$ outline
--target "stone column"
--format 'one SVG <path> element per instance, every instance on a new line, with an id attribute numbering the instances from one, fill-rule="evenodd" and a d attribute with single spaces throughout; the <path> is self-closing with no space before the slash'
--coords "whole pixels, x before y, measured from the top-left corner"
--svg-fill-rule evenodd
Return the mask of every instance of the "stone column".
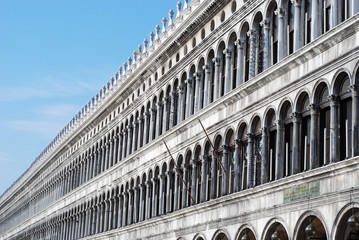
<path id="1" fill-rule="evenodd" d="M 115 194 L 114 198 L 114 202 L 113 215 L 113 221 L 112 225 L 113 227 L 111 228 L 116 229 L 118 226 L 117 227 L 118 223 L 118 219 L 119 203 L 119 199 Z M 118 201 L 115 200 L 118 198 Z"/>
<path id="2" fill-rule="evenodd" d="M 272 61 L 270 60 L 271 54 L 269 54 L 269 50 L 270 28 L 270 24 L 268 20 L 263 20 L 260 24 L 263 28 L 263 35 L 264 33 L 263 40 L 263 71 L 267 69 L 270 64 L 268 64 Z"/>
<path id="3" fill-rule="evenodd" d="M 198 161 L 200 160 L 196 159 L 193 159 L 192 170 L 192 178 L 191 195 L 192 197 L 196 204 L 197 201 L 196 199 L 197 187 L 197 171 Z M 189 205 L 193 205 L 192 198 Z"/>
<path id="4" fill-rule="evenodd" d="M 296 51 L 303 46 L 304 33 L 302 28 L 301 27 L 302 20 L 301 15 L 302 17 L 301 10 L 301 1 L 303 0 L 291 0 L 292 4 L 294 4 L 294 51 Z"/>
<path id="5" fill-rule="evenodd" d="M 151 110 L 152 111 L 151 118 L 152 121 L 150 129 L 150 136 L 149 141 L 150 139 L 149 143 L 150 142 L 156 137 L 157 133 L 156 125 L 156 121 L 160 120 L 155 118 L 157 114 L 156 114 L 158 109 L 156 110 L 157 109 L 153 107 Z"/>
<path id="6" fill-rule="evenodd" d="M 321 35 L 322 31 L 322 26 L 321 28 L 322 22 L 322 21 L 321 17 L 323 13 L 322 14 L 320 3 L 322 1 L 318 0 L 313 0 L 312 3 L 312 18 L 311 25 L 312 23 L 311 30 L 311 37 L 312 37 L 311 41 L 315 40 L 315 39 Z"/>
<path id="7" fill-rule="evenodd" d="M 203 155 L 202 170 L 201 183 L 201 187 L 200 192 L 201 190 L 200 198 L 200 202 L 205 202 L 206 200 L 206 194 L 207 176 L 207 169 L 208 159 L 208 155 Z"/>
<path id="8" fill-rule="evenodd" d="M 100 162 L 98 167 L 99 171 L 99 174 L 103 172 L 104 170 L 104 163 L 106 159 L 107 151 L 106 143 L 104 141 L 102 147 L 101 162 Z"/>
<path id="9" fill-rule="evenodd" d="M 270 158 L 269 155 L 269 130 L 267 127 L 263 127 L 265 128 L 262 128 L 262 150 L 261 157 L 262 155 L 261 170 L 261 184 L 267 183 L 268 181 L 268 167 L 269 169 L 268 163 Z"/>
<path id="10" fill-rule="evenodd" d="M 284 173 L 283 169 L 284 163 L 284 140 L 285 138 L 284 123 L 281 119 L 276 122 L 277 128 L 276 147 L 276 155 L 275 174 L 275 178 L 276 180 L 284 177 Z"/>
<path id="11" fill-rule="evenodd" d="M 132 144 L 132 152 L 133 154 L 136 150 L 136 146 L 138 134 L 138 122 L 139 121 L 135 120 L 133 125 L 133 129 Z"/>
<path id="12" fill-rule="evenodd" d="M 254 163 L 255 159 L 254 154 L 254 136 L 251 132 L 247 134 L 248 138 L 248 153 L 247 172 L 247 188 L 251 188 L 254 187 Z"/>
<path id="13" fill-rule="evenodd" d="M 178 210 L 179 209 L 178 205 L 179 201 L 179 194 L 178 190 L 179 186 L 179 177 L 177 172 L 175 172 L 174 175 L 174 211 Z"/>
<path id="14" fill-rule="evenodd" d="M 215 199 L 217 196 L 217 179 L 218 173 L 217 175 L 218 170 L 218 166 L 217 155 L 216 155 L 213 150 L 212 157 L 213 155 L 212 166 L 212 171 L 211 190 L 211 194 L 210 198 L 213 199 Z"/>
<path id="15" fill-rule="evenodd" d="M 108 213 L 108 231 L 112 229 L 113 229 L 113 213 L 114 201 L 112 197 L 110 200 L 109 198 L 108 204 L 109 202 Z"/>
<path id="16" fill-rule="evenodd" d="M 359 147 L 358 149 L 359 143 L 359 89 L 357 85 L 353 85 L 350 87 L 352 94 L 352 147 L 352 155 L 354 156 L 358 156 L 359 154 Z"/>
<path id="17" fill-rule="evenodd" d="M 177 124 L 179 124 L 182 120 L 182 112 L 183 104 L 182 106 L 183 98 L 183 87 L 181 84 L 178 88 L 179 97 L 178 100 L 178 106 L 177 108 L 178 112 L 177 116 L 178 116 L 177 120 Z"/>
<path id="18" fill-rule="evenodd" d="M 164 196 L 166 199 L 166 213 L 169 213 L 171 209 L 170 207 L 171 205 L 172 197 L 171 199 L 173 189 L 172 189 L 169 187 L 173 184 L 171 184 L 172 173 L 171 171 L 167 171 L 166 173 L 167 183 L 165 192 Z"/>
<path id="19" fill-rule="evenodd" d="M 318 110 L 318 106 L 314 104 L 310 104 L 309 106 L 311 115 L 311 120 L 310 139 L 310 169 L 313 169 L 319 166 L 319 145 L 318 136 L 319 120 L 318 122 L 319 115 Z"/>
<path id="20" fill-rule="evenodd" d="M 239 87 L 244 81 L 244 76 L 243 78 L 244 70 L 244 56 L 245 58 L 244 51 L 244 41 L 243 41 L 240 39 L 234 42 L 234 43 L 238 50 L 237 59 L 237 76 L 236 87 Z"/>
<path id="21" fill-rule="evenodd" d="M 328 97 L 330 102 L 330 156 L 329 160 L 331 164 L 340 160 L 340 155 L 339 138 L 340 134 L 339 127 L 340 124 L 339 119 L 339 100 L 337 96 L 332 95 Z M 325 159 L 324 160 L 325 165 L 327 163 Z"/>
<path id="22" fill-rule="evenodd" d="M 107 200 L 104 201 L 105 206 L 105 210 L 104 225 L 104 231 L 108 231 L 108 227 L 109 211 L 109 201 Z"/>
<path id="23" fill-rule="evenodd" d="M 155 217 L 157 212 L 157 203 L 156 203 L 158 196 L 156 193 L 156 187 L 157 189 L 156 182 L 157 180 L 154 178 L 152 178 L 152 217 Z"/>
<path id="24" fill-rule="evenodd" d="M 134 196 L 133 189 L 129 189 L 128 192 L 128 209 L 127 207 L 128 215 L 127 224 L 129 225 L 133 223 L 133 211 L 134 213 L 133 209 L 134 205 L 133 207 L 133 198 Z"/>
<path id="25" fill-rule="evenodd" d="M 114 137 L 114 143 L 113 156 L 112 165 L 113 165 L 117 164 L 118 158 L 117 159 L 118 155 L 119 148 L 118 150 L 119 142 L 119 134 L 116 134 Z"/>
<path id="26" fill-rule="evenodd" d="M 234 192 L 237 192 L 241 190 L 241 186 L 242 172 L 242 168 L 241 153 L 242 143 L 241 139 L 236 139 L 235 142 L 236 143 L 235 150 L 236 151 L 235 158 L 235 162 L 234 181 Z"/>
<path id="27" fill-rule="evenodd" d="M 175 124 L 174 125 L 175 115 L 175 97 L 177 93 L 176 94 L 175 89 L 171 94 L 170 108 L 170 113 L 169 128 L 172 128 Z"/>
<path id="28" fill-rule="evenodd" d="M 118 135 L 118 147 L 117 158 L 117 162 L 120 162 L 122 155 L 122 149 L 124 136 L 123 138 L 123 132 L 119 132 Z"/>
<path id="29" fill-rule="evenodd" d="M 145 215 L 146 220 L 151 218 L 151 211 L 150 213 L 151 206 L 150 208 L 151 204 L 151 200 L 150 202 L 151 196 L 151 192 L 150 183 L 151 185 L 150 181 L 146 181 L 146 217 Z"/>
<path id="30" fill-rule="evenodd" d="M 96 232 L 96 211 L 95 207 L 92 207 L 92 221 L 91 234 L 95 234 Z"/>
<path id="31" fill-rule="evenodd" d="M 164 174 L 160 174 L 158 177 L 159 185 L 159 207 L 158 205 L 159 211 L 159 215 L 161 215 L 165 214 L 164 210 L 165 194 L 164 196 L 165 186 L 164 188 L 165 182 L 165 176 Z"/>
<path id="32" fill-rule="evenodd" d="M 144 217 L 144 211 L 145 201 L 143 191 L 144 191 L 142 183 L 141 185 L 140 183 L 139 188 L 139 216 L 138 221 L 142 221 L 144 220 L 143 215 Z"/>
<path id="33" fill-rule="evenodd" d="M 128 192 L 124 192 L 123 197 L 124 197 L 123 206 L 122 222 L 122 225 L 123 227 L 127 225 L 127 216 L 129 215 L 128 210 Z"/>
<path id="34" fill-rule="evenodd" d="M 127 140 L 126 142 L 127 138 L 127 136 L 128 130 L 126 126 L 123 131 L 123 135 L 122 148 L 122 158 L 120 159 L 124 159 L 126 156 L 126 152 Z"/>
<path id="35" fill-rule="evenodd" d="M 204 92 L 203 107 L 206 107 L 209 103 L 209 99 L 210 95 L 209 93 L 210 89 L 211 71 L 211 66 L 207 64 L 203 66 L 203 70 L 205 73 L 204 88 Z"/>
<path id="36" fill-rule="evenodd" d="M 142 146 L 145 146 L 146 144 L 146 139 L 150 139 L 149 138 L 150 131 L 147 130 L 152 128 L 150 128 L 150 113 L 148 112 L 146 112 L 144 118 L 145 116 L 145 122 L 144 133 L 143 142 Z"/>
<path id="37" fill-rule="evenodd" d="M 143 123 L 143 118 L 141 115 L 140 118 L 139 116 L 137 120 L 138 122 L 138 131 L 137 144 L 137 148 L 138 150 L 141 146 L 141 135 L 143 139 L 144 135 L 142 128 L 141 130 L 141 127 Z"/>
<path id="38" fill-rule="evenodd" d="M 220 75 L 220 61 L 221 59 L 217 57 L 216 57 L 211 60 L 213 61 L 215 65 L 215 69 L 214 74 L 215 74 L 214 81 L 214 94 L 213 99 L 214 101 L 218 99 L 219 97 Z"/>
<path id="39" fill-rule="evenodd" d="M 129 123 L 131 124 L 128 127 L 128 132 L 126 146 L 127 144 L 126 148 L 127 146 L 126 154 L 128 157 L 131 153 L 132 148 L 131 150 L 131 148 L 133 136 L 133 123 Z"/>
<path id="40" fill-rule="evenodd" d="M 199 97 L 201 93 L 201 87 L 200 89 L 201 79 L 201 73 L 199 72 L 195 73 L 194 74 L 194 78 L 196 82 L 195 96 L 195 100 L 194 113 L 198 112 L 200 103 L 200 99 Z"/>
<path id="41" fill-rule="evenodd" d="M 287 56 L 288 51 L 287 50 L 287 34 L 286 25 L 285 14 L 285 10 L 281 8 L 278 8 L 275 12 L 275 13 L 278 17 L 278 62 Z"/>
<path id="42" fill-rule="evenodd" d="M 256 71 L 256 66 L 257 58 L 256 60 L 257 52 L 257 32 L 254 30 L 249 30 L 247 34 L 250 38 L 249 40 L 250 42 L 250 52 L 249 71 L 249 80 L 253 78 L 256 74 L 255 69 Z"/>
<path id="43" fill-rule="evenodd" d="M 133 189 L 134 196 L 132 197 L 134 197 L 133 210 L 133 215 L 132 220 L 133 218 L 133 223 L 139 222 L 138 221 L 138 217 L 137 219 L 139 209 L 138 208 L 138 204 L 137 204 L 139 200 L 138 199 L 138 189 L 139 188 L 135 187 Z"/>
<path id="44" fill-rule="evenodd" d="M 225 172 L 223 170 L 222 177 L 222 196 L 227 195 L 229 191 L 229 176 L 226 175 L 229 174 L 229 156 L 228 158 L 229 152 L 229 146 L 227 145 L 223 145 L 223 165 Z"/>
<path id="45" fill-rule="evenodd" d="M 300 158 L 299 152 L 300 154 L 300 134 L 301 118 L 301 114 L 296 112 L 294 112 L 293 114 L 292 112 L 293 124 L 293 141 L 292 148 L 293 146 L 292 153 L 292 162 L 293 160 L 292 169 L 292 173 L 295 174 L 300 172 L 300 161 L 299 156 Z"/>
<path id="46" fill-rule="evenodd" d="M 109 156 L 107 162 L 106 160 L 106 164 L 105 169 L 106 169 L 110 168 L 113 164 L 112 165 L 113 160 L 112 162 L 113 158 L 113 148 L 114 144 L 113 141 L 113 137 L 109 143 Z"/>
<path id="47" fill-rule="evenodd" d="M 100 220 L 101 222 L 100 217 L 101 213 L 100 209 L 100 205 L 98 204 L 96 204 L 96 210 L 97 208 L 96 215 L 96 229 L 95 234 L 98 234 L 100 231 Z"/>
<path id="48" fill-rule="evenodd" d="M 162 128 L 162 134 L 166 132 L 167 130 L 167 122 L 169 121 L 168 116 L 168 105 L 169 99 L 168 97 L 164 97 L 163 106 L 163 112 L 162 117 L 163 121 Z"/>
<path id="49" fill-rule="evenodd" d="M 188 79 L 186 80 L 187 88 L 186 101 L 187 105 L 186 103 L 185 115 L 185 119 L 187 119 L 190 115 L 191 104 L 192 92 L 192 79 Z"/>
<path id="50" fill-rule="evenodd" d="M 225 78 L 225 90 L 224 92 L 225 94 L 231 91 L 231 74 L 232 76 L 231 67 L 231 56 L 232 50 L 230 49 L 226 49 L 223 51 L 223 55 L 225 55 L 226 61 Z"/>
<path id="51" fill-rule="evenodd" d="M 123 216 L 123 198 L 124 200 L 123 194 L 119 194 L 118 199 L 119 197 L 118 212 L 118 221 L 117 219 L 118 224 L 117 228 L 119 228 L 123 226 L 122 222 Z"/>
<path id="52" fill-rule="evenodd" d="M 183 164 L 183 179 L 185 183 L 184 185 L 183 183 L 182 199 L 181 198 L 182 202 L 182 208 L 188 207 L 187 206 L 187 201 L 188 195 L 187 197 L 188 191 L 187 187 L 189 183 L 188 182 L 188 169 L 187 171 L 188 166 L 187 164 Z"/>

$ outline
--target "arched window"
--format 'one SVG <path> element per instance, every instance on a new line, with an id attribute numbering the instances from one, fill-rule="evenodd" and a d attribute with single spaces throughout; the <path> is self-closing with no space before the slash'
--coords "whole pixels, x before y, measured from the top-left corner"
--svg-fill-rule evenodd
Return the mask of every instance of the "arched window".
<path id="1" fill-rule="evenodd" d="M 299 98 L 297 105 L 297 110 L 301 118 L 300 123 L 300 136 L 299 161 L 299 171 L 302 172 L 308 170 L 310 165 L 309 161 L 310 157 L 310 129 L 311 117 L 309 109 L 309 97 L 307 93 L 302 93 Z"/>
<path id="2" fill-rule="evenodd" d="M 307 44 L 311 42 L 311 31 L 312 13 L 312 0 L 305 0 L 304 4 L 305 18 L 305 43 Z"/>
<path id="3" fill-rule="evenodd" d="M 212 32 L 215 28 L 215 22 L 213 19 L 210 24 L 210 29 Z"/>
<path id="4" fill-rule="evenodd" d="M 207 85 L 208 83 L 208 103 L 212 103 L 214 100 L 214 93 L 215 75 L 215 64 L 212 60 L 214 57 L 214 52 L 215 51 L 211 50 L 210 51 L 207 58 L 207 65 L 209 66 L 210 70 L 210 76 Z"/>
<path id="5" fill-rule="evenodd" d="M 225 13 L 226 12 L 222 11 L 220 19 L 221 23 L 225 21 Z"/>
<path id="6" fill-rule="evenodd" d="M 180 59 L 180 56 L 178 52 L 176 55 L 176 61 L 177 63 Z"/>
<path id="7" fill-rule="evenodd" d="M 248 146 L 247 127 L 244 123 L 240 125 L 238 133 L 238 142 L 239 148 L 238 146 L 239 151 L 238 156 L 238 162 L 239 182 L 239 189 L 242 190 L 247 188 L 247 176 L 248 152 Z"/>
<path id="8" fill-rule="evenodd" d="M 158 79 L 158 73 L 156 71 L 155 76 L 155 81 L 159 80 Z M 164 71 L 164 70 L 163 69 L 163 71 Z"/>
<path id="9" fill-rule="evenodd" d="M 172 68 L 172 60 L 169 60 L 169 66 L 168 64 L 169 69 Z"/>
<path id="10" fill-rule="evenodd" d="M 195 48 L 196 46 L 196 38 L 193 38 L 192 43 L 192 48 Z"/>
<path id="11" fill-rule="evenodd" d="M 205 29 L 202 29 L 201 34 L 201 39 L 202 41 L 205 37 Z"/>
<path id="12" fill-rule="evenodd" d="M 165 67 L 163 66 L 162 68 L 161 75 L 164 75 L 165 73 Z"/>
<path id="13" fill-rule="evenodd" d="M 256 186 L 261 184 L 261 173 L 262 153 L 262 137 L 261 122 L 258 116 L 253 121 L 252 131 L 251 131 L 254 137 L 254 146 L 253 144 L 254 152 L 253 150 L 254 158 L 254 171 L 255 175 L 254 184 Z"/>
<path id="14" fill-rule="evenodd" d="M 275 114 L 274 110 L 270 109 L 272 110 L 268 111 L 265 123 L 266 128 L 268 129 L 268 134 L 269 132 L 267 147 L 268 145 L 267 160 L 267 169 L 268 167 L 267 174 L 268 180 L 271 181 L 275 180 L 275 173 L 276 153 L 276 148 L 277 134 L 276 121 Z"/>
<path id="15" fill-rule="evenodd" d="M 292 54 L 294 51 L 294 16 L 294 6 L 292 3 L 292 1 L 288 1 L 287 10 L 287 15 L 286 13 L 287 19 L 287 32 L 288 30 L 287 37 L 288 37 L 287 42 L 288 55 Z"/>
<path id="16" fill-rule="evenodd" d="M 188 48 L 186 44 L 184 47 L 184 54 L 185 56 L 188 52 Z"/>
<path id="17" fill-rule="evenodd" d="M 276 3 L 273 7 L 271 14 L 271 34 L 272 42 L 271 40 L 272 46 L 271 45 L 272 54 L 271 52 L 272 60 L 272 65 L 276 64 L 278 61 L 278 18 L 276 14 L 275 15 L 275 11 L 277 11 L 277 8 Z"/>
<path id="18" fill-rule="evenodd" d="M 285 102 L 282 107 L 280 114 L 280 124 L 284 124 L 283 125 L 284 134 L 283 132 L 284 140 L 282 149 L 283 155 L 282 163 L 283 169 L 280 171 L 284 171 L 280 174 L 280 177 L 292 175 L 292 150 L 293 146 L 292 142 L 293 136 L 293 124 L 291 114 L 292 114 L 292 110 L 291 106 L 289 102 Z"/>
<path id="19" fill-rule="evenodd" d="M 231 12 L 234 13 L 236 11 L 237 7 L 236 1 L 233 1 L 231 7 Z"/>

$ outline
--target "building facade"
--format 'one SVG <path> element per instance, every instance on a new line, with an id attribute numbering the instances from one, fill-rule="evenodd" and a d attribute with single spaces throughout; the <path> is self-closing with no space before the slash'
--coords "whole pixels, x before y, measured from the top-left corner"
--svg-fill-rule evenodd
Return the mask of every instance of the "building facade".
<path id="1" fill-rule="evenodd" d="M 110 81 L 98 92 L 64 128 L 18 180 L 0 198 L 0 239 L 127 239 L 220 240 L 332 239 L 336 240 L 359 239 L 359 14 L 359 0 L 191 0 L 177 3 L 177 12 L 170 10 L 168 18 L 163 18 L 161 27 L 157 25 L 153 34 L 138 47 Z"/>

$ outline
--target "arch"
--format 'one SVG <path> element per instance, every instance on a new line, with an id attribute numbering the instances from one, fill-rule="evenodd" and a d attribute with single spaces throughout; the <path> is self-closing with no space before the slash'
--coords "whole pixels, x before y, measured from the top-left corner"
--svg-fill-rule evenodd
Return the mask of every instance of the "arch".
<path id="1" fill-rule="evenodd" d="M 339 69 L 335 74 L 332 81 L 332 87 L 331 92 L 336 96 L 338 96 L 344 89 L 343 90 L 343 85 L 345 85 L 345 87 L 349 87 L 351 85 L 352 81 L 350 71 L 349 73 L 348 69 Z M 345 89 L 346 91 L 350 89 Z M 346 82 L 347 81 L 349 82 Z"/>
<path id="2" fill-rule="evenodd" d="M 348 239 L 348 238 L 351 234 L 355 234 L 357 235 L 353 235 L 357 237 L 359 234 L 359 229 L 358 227 L 354 227 L 354 228 L 348 225 L 348 219 L 354 215 L 358 218 L 359 216 L 359 203 L 357 202 L 352 202 L 347 204 L 338 212 L 338 213 L 334 222 L 332 232 L 332 238 L 336 240 Z"/>
<path id="3" fill-rule="evenodd" d="M 212 240 L 230 240 L 228 231 L 224 229 L 221 229 L 217 230 L 214 234 L 212 238 Z"/>
<path id="4" fill-rule="evenodd" d="M 236 235 L 235 240 L 242 240 L 242 239 L 246 233 L 247 237 L 248 235 L 248 240 L 256 240 L 257 238 L 257 234 L 253 226 L 249 224 L 245 224 L 241 226 L 240 227 L 237 231 Z"/>
<path id="5" fill-rule="evenodd" d="M 193 240 L 206 240 L 206 239 L 205 235 L 201 233 L 197 233 L 194 237 Z"/>
<path id="6" fill-rule="evenodd" d="M 274 218 L 275 219 L 271 219 L 266 225 L 263 232 L 261 239 L 270 240 L 273 234 L 276 232 L 279 236 L 281 240 L 289 240 L 288 232 L 287 228 L 283 222 L 283 220 L 282 219 Z"/>
<path id="7" fill-rule="evenodd" d="M 326 225 L 325 224 L 322 219 L 323 219 L 321 215 L 317 212 L 311 210 L 306 212 L 302 214 L 300 218 L 299 218 L 295 227 L 293 239 L 296 240 L 300 240 L 305 239 L 309 237 L 313 237 L 315 239 L 327 240 L 329 237 Z M 307 236 L 306 233 L 306 229 L 310 224 L 314 227 L 315 231 L 315 235 L 311 236 Z"/>

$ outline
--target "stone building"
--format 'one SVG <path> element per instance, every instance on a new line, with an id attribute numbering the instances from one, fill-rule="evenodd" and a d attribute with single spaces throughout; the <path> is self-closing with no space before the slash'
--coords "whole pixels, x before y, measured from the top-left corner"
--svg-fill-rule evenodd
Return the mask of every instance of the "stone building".
<path id="1" fill-rule="evenodd" d="M 359 239 L 359 31 L 359 0 L 191 0 L 177 3 L 177 12 L 170 10 L 168 19 L 163 18 L 162 27 L 158 26 L 113 77 L 78 113 L 64 128 L 18 180 L 0 198 L 0 239 L 97 239 L 252 240 Z"/>

